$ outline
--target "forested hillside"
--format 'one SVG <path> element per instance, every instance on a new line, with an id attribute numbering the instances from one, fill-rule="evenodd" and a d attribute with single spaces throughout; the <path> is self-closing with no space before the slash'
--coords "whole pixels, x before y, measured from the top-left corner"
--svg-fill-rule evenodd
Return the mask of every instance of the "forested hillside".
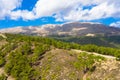
<path id="1" fill-rule="evenodd" d="M 93 44 L 99 46 L 109 47 L 116 48 L 120 48 L 120 36 L 93 36 L 95 37 L 91 36 L 78 36 L 74 37 L 68 36 L 59 36 L 55 35 L 57 36 L 53 35 L 55 36 L 49 36 L 58 40 L 59 40 L 67 42 L 72 42 L 77 43 L 83 45 L 89 44 Z"/>
<path id="2" fill-rule="evenodd" d="M 80 80 L 84 78 L 89 79 L 93 78 L 91 77 L 85 77 L 85 74 L 90 75 L 94 72 L 98 64 L 106 60 L 104 57 L 98 56 L 92 54 L 88 54 L 85 52 L 77 53 L 71 50 L 73 49 L 82 50 L 90 52 L 96 52 L 100 54 L 107 55 L 115 56 L 118 61 L 120 57 L 120 50 L 118 49 L 111 48 L 105 47 L 100 47 L 93 45 L 81 45 L 73 43 L 61 42 L 63 41 L 56 40 L 49 38 L 34 36 L 28 36 L 16 34 L 5 34 L 7 38 L 0 37 L 0 80 L 11 80 L 9 79 L 16 80 L 61 80 L 65 79 L 70 80 Z"/>

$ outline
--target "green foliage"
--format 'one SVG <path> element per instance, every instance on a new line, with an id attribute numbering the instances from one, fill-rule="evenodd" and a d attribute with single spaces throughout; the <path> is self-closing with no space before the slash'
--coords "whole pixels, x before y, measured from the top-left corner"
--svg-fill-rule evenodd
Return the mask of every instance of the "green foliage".
<path id="1" fill-rule="evenodd" d="M 79 36 L 74 37 L 66 36 L 49 36 L 54 38 L 55 38 L 55 39 L 67 42 L 72 42 L 84 45 L 89 44 L 93 44 L 99 46 L 109 47 L 116 48 L 120 48 L 120 36 L 93 36 L 95 37 L 87 36 L 83 36 L 77 37 Z"/>
<path id="2" fill-rule="evenodd" d="M 1 75 L 0 76 L 0 80 L 7 80 L 7 77 L 3 74 Z"/>
<path id="3" fill-rule="evenodd" d="M 74 66 L 78 69 L 81 69 L 85 71 L 94 71 L 91 69 L 93 69 L 95 62 L 102 61 L 100 60 L 104 60 L 104 58 L 100 56 L 96 56 L 92 54 L 88 54 L 84 52 L 85 53 L 80 53 L 77 57 L 78 61 L 76 62 L 74 62 Z"/>
<path id="4" fill-rule="evenodd" d="M 120 53 L 118 54 L 116 54 L 116 60 L 119 61 L 120 61 Z"/>
<path id="5" fill-rule="evenodd" d="M 32 72 L 35 70 L 31 68 L 33 67 L 30 66 L 30 63 L 26 55 L 22 55 L 22 53 L 18 52 L 13 52 L 11 53 L 10 54 L 8 58 L 9 58 L 9 62 L 7 63 L 6 63 L 5 67 L 5 71 L 9 74 L 16 78 L 17 79 L 18 78 L 20 80 L 24 80 L 22 79 L 29 80 L 32 75 Z"/>
<path id="6" fill-rule="evenodd" d="M 83 45 L 83 47 L 82 45 L 80 49 L 85 51 L 92 52 L 96 52 L 100 54 L 107 55 L 115 56 L 115 57 L 119 55 L 120 51 L 119 49 L 106 47 L 101 47 L 94 45 Z"/>
<path id="7" fill-rule="evenodd" d="M 34 62 L 41 58 L 41 57 L 46 51 L 50 50 L 50 46 L 45 44 L 46 45 L 42 44 L 35 44 L 35 46 L 33 52 L 34 53 L 31 59 L 32 59 L 32 62 Z"/>
<path id="8" fill-rule="evenodd" d="M 0 56 L 0 67 L 4 65 L 5 63 L 5 59 L 4 58 Z"/>

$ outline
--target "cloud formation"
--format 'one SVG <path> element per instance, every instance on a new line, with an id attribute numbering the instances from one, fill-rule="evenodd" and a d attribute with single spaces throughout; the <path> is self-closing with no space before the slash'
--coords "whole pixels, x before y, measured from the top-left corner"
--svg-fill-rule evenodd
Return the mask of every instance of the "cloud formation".
<path id="1" fill-rule="evenodd" d="M 110 24 L 110 26 L 115 27 L 119 27 L 120 29 L 120 21 L 113 23 Z"/>
<path id="2" fill-rule="evenodd" d="M 120 18 L 120 4 L 119 6 L 120 0 L 38 0 L 34 7 L 32 11 L 24 10 L 18 10 L 20 9 L 15 10 L 13 10 L 17 8 L 22 4 L 22 0 L 10 0 L 12 1 L 6 0 L 2 0 L 2 2 L 0 4 L 0 12 L 2 12 L 2 15 L 0 15 L 0 19 L 2 19 L 8 16 L 12 19 L 16 20 L 20 18 L 22 18 L 24 20 L 31 20 L 38 19 L 38 18 L 50 16 L 55 18 L 57 22 L 58 21 L 71 21 L 88 20 L 92 20 L 104 18 L 111 17 L 116 18 Z M 88 6 L 92 8 L 88 9 L 90 8 L 83 9 Z M 8 6 L 8 2 L 10 2 L 9 4 Z"/>
<path id="3" fill-rule="evenodd" d="M 20 6 L 22 2 L 22 0 L 10 0 L 12 1 L 8 0 L 0 0 L 0 19 L 4 19 L 5 17 L 10 16 L 10 15 L 12 11 L 13 10 Z"/>

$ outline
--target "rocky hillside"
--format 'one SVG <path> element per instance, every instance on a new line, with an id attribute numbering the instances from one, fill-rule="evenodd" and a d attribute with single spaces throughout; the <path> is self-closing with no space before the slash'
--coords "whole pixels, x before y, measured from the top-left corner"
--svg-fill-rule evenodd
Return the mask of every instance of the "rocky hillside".
<path id="1" fill-rule="evenodd" d="M 5 38 L 1 37 L 0 42 L 3 45 L 0 45 L 0 80 L 100 80 L 98 79 L 105 80 L 110 80 L 108 79 L 118 80 L 120 79 L 119 75 L 120 71 L 120 62 L 115 60 L 118 56 L 117 60 L 119 60 L 120 54 L 119 56 L 120 50 L 118 49 L 110 48 L 94 46 L 95 45 L 88 45 L 82 46 L 77 44 L 61 42 L 56 40 L 43 37 L 32 36 L 28 36 L 15 34 L 3 34 L 8 38 Z"/>
<path id="2" fill-rule="evenodd" d="M 18 27 L 5 29 L 1 29 L 0 32 L 5 33 L 16 33 L 27 34 L 34 35 L 45 36 L 56 35 L 69 36 L 67 35 L 72 36 L 83 36 L 83 35 L 87 36 L 91 36 L 102 35 L 102 36 L 106 35 L 110 36 L 115 35 L 120 35 L 120 29 L 118 28 L 106 26 L 102 24 L 98 23 L 81 22 L 73 22 L 71 23 L 67 23 L 59 25 L 55 25 L 49 24 L 51 25 L 45 25 L 37 27 Z"/>

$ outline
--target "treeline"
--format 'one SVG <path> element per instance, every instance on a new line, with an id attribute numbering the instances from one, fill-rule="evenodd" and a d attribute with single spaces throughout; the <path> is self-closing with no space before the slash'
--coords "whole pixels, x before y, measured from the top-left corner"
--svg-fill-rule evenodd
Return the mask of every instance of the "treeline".
<path id="1" fill-rule="evenodd" d="M 94 52 L 105 55 L 109 55 L 114 56 L 118 59 L 120 59 L 120 50 L 115 48 L 106 47 L 102 47 L 94 45 L 88 44 L 90 45 L 84 45 L 80 47 L 80 49 L 86 51 L 90 52 Z"/>
<path id="2" fill-rule="evenodd" d="M 73 42 L 84 45 L 89 44 L 93 44 L 99 46 L 109 47 L 116 48 L 120 48 L 120 36 L 97 36 L 93 37 L 89 36 L 79 36 L 81 37 L 75 36 L 77 37 L 63 36 L 64 37 L 56 36 L 57 37 L 51 36 L 54 38 L 58 40 L 64 41 L 67 42 Z"/>
<path id="3" fill-rule="evenodd" d="M 10 35 L 12 34 L 7 34 L 8 36 L 8 41 L 14 41 L 12 42 L 17 41 L 24 41 L 31 42 L 32 41 L 37 42 L 41 42 L 41 43 L 56 47 L 56 48 L 67 49 L 79 49 L 91 52 L 96 52 L 100 54 L 107 55 L 116 56 L 114 57 L 120 58 L 120 50 L 115 48 L 107 47 L 103 47 L 90 44 L 88 45 L 82 45 L 74 43 L 63 42 L 61 41 L 50 38 L 41 37 L 35 36 L 31 36 L 17 35 L 19 34 L 13 35 L 14 34 Z"/>
<path id="4" fill-rule="evenodd" d="M 78 44 L 72 43 L 64 42 L 50 38 L 43 37 L 37 36 L 28 36 L 17 34 L 5 34 L 7 35 L 7 39 L 6 39 L 9 43 L 22 42 L 29 42 L 27 43 L 34 42 L 38 42 L 44 44 L 46 44 L 50 46 L 54 46 L 55 48 L 68 49 L 79 49 L 80 45 Z"/>

